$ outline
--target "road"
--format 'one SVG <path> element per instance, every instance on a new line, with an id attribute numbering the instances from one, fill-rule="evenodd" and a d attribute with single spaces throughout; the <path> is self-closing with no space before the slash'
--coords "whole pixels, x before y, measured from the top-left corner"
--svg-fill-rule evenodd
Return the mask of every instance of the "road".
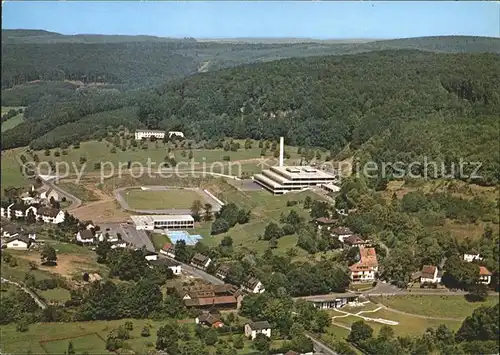
<path id="1" fill-rule="evenodd" d="M 81 206 L 82 205 L 82 201 L 80 199 L 66 191 L 61 188 L 51 181 L 45 181 L 45 183 L 48 187 L 52 188 L 56 191 L 62 196 L 66 198 L 67 200 L 71 202 L 71 205 L 66 209 L 68 210 L 72 210 L 77 208 Z"/>
<path id="2" fill-rule="evenodd" d="M 214 276 L 207 273 L 190 265 L 180 262 L 177 260 L 173 259 L 161 254 L 159 254 L 159 258 L 169 259 L 181 264 L 183 272 L 185 271 L 188 273 L 198 277 L 212 284 L 217 285 L 223 285 L 224 283 L 225 282 L 219 279 Z"/>
<path id="3" fill-rule="evenodd" d="M 33 292 L 28 288 L 16 282 L 14 282 L 4 278 L 1 278 L 0 281 L 3 283 L 7 283 L 12 284 L 20 288 L 26 293 L 32 297 L 32 298 L 41 309 L 45 309 L 47 308 L 47 304 L 42 300 Z"/>
<path id="4" fill-rule="evenodd" d="M 154 246 L 146 232 L 142 230 L 138 230 L 132 225 L 124 223 L 120 223 L 120 229 L 123 231 L 122 235 L 122 239 L 128 243 L 134 244 L 139 248 L 145 247 L 146 250 L 154 252 L 155 250 Z"/>

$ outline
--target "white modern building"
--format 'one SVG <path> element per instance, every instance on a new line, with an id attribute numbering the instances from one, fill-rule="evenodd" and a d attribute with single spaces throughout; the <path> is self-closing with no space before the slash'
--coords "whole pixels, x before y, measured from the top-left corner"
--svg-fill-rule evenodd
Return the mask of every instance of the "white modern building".
<path id="1" fill-rule="evenodd" d="M 184 133 L 180 131 L 169 131 L 168 133 L 168 137 L 171 138 L 173 136 L 181 138 L 184 138 Z"/>
<path id="2" fill-rule="evenodd" d="M 166 229 L 185 229 L 194 228 L 194 218 L 190 215 L 135 215 L 130 217 L 138 230 L 143 230 Z"/>
<path id="3" fill-rule="evenodd" d="M 157 130 L 136 130 L 135 133 L 135 140 L 149 139 L 149 138 L 153 136 L 158 139 L 163 139 L 165 136 L 165 131 Z"/>
<path id="4" fill-rule="evenodd" d="M 334 174 L 326 171 L 309 166 L 283 166 L 284 144 L 284 140 L 282 136 L 280 139 L 280 144 L 279 165 L 271 167 L 253 176 L 254 181 L 269 191 L 276 195 L 283 194 L 292 191 L 299 191 L 307 188 L 311 186 L 333 185 L 337 178 Z"/>

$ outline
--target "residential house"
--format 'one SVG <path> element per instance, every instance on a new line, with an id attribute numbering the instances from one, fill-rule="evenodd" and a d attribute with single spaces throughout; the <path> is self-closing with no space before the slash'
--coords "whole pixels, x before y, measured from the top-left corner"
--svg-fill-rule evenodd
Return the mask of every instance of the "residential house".
<path id="1" fill-rule="evenodd" d="M 113 242 L 110 247 L 112 249 L 121 248 L 125 248 L 127 247 L 127 243 L 123 241 L 115 241 L 117 242 Z"/>
<path id="2" fill-rule="evenodd" d="M 13 206 L 13 203 L 6 201 L 1 201 L 0 208 L 0 213 L 1 217 L 8 218 L 10 219 L 10 207 Z"/>
<path id="3" fill-rule="evenodd" d="M 227 284 L 221 285 L 205 285 L 201 287 L 191 287 L 186 290 L 179 290 L 177 291 L 187 308 L 188 307 L 218 309 L 239 309 L 243 298 L 243 294 L 236 286 Z"/>
<path id="4" fill-rule="evenodd" d="M 1 231 L 2 229 L 2 237 L 9 238 L 19 235 L 20 232 L 22 232 L 22 228 L 13 224 L 7 224 L 9 225 L 2 226 Z"/>
<path id="5" fill-rule="evenodd" d="M 439 272 L 438 267 L 431 265 L 424 265 L 420 274 L 420 283 L 432 283 L 436 284 L 441 282 L 441 272 Z"/>
<path id="6" fill-rule="evenodd" d="M 148 260 L 149 265 L 164 265 L 171 269 L 174 275 L 179 276 L 182 272 L 182 268 L 181 264 L 173 260 L 164 258 L 158 258 L 158 256 L 156 260 Z"/>
<path id="7" fill-rule="evenodd" d="M 271 338 L 271 328 L 270 324 L 266 321 L 260 321 L 256 322 L 250 322 L 246 324 L 245 325 L 245 336 L 253 340 L 257 337 L 257 334 L 264 334 L 266 337 Z"/>
<path id="8" fill-rule="evenodd" d="M 55 208 L 49 207 L 42 207 L 38 209 L 38 214 L 45 223 L 49 223 L 58 224 L 64 222 L 65 218 L 65 216 L 64 211 Z"/>
<path id="9" fill-rule="evenodd" d="M 242 285 L 243 289 L 249 292 L 254 293 L 262 293 L 266 290 L 265 289 L 263 285 L 259 280 L 254 277 L 249 277 Z"/>
<path id="10" fill-rule="evenodd" d="M 492 273 L 485 267 L 484 266 L 480 266 L 479 269 L 479 282 L 484 284 L 489 285 L 491 282 Z"/>
<path id="11" fill-rule="evenodd" d="M 160 251 L 160 253 L 165 255 L 171 258 L 175 259 L 175 245 L 174 245 L 170 243 L 166 243 Z"/>
<path id="12" fill-rule="evenodd" d="M 148 261 L 154 261 L 158 260 L 158 254 L 154 252 L 149 252 L 145 255 L 145 259 Z"/>
<path id="13" fill-rule="evenodd" d="M 316 218 L 314 221 L 317 226 L 318 229 L 321 230 L 324 228 L 327 230 L 331 230 L 335 225 L 338 221 L 337 219 L 333 219 L 325 217 L 319 217 L 321 218 Z"/>
<path id="14" fill-rule="evenodd" d="M 203 270 L 206 270 L 207 268 L 210 264 L 212 260 L 209 257 L 199 253 L 196 253 L 191 260 L 191 265 Z"/>
<path id="15" fill-rule="evenodd" d="M 33 205 L 31 205 L 25 209 L 25 214 L 26 219 L 30 214 L 31 213 L 35 218 L 35 220 L 38 216 L 38 211 L 39 205 L 37 204 Z"/>
<path id="16" fill-rule="evenodd" d="M 341 242 L 344 242 L 344 239 L 352 235 L 354 233 L 347 227 L 338 227 L 331 230 L 332 235 L 336 236 Z"/>
<path id="17" fill-rule="evenodd" d="M 208 326 L 214 328 L 219 328 L 223 326 L 224 326 L 224 324 L 221 319 L 220 313 L 216 310 L 211 310 L 213 311 L 205 311 L 194 320 L 196 324 Z"/>
<path id="18" fill-rule="evenodd" d="M 349 276 L 353 282 L 371 282 L 375 280 L 376 274 L 378 271 L 378 263 L 375 248 L 367 248 L 363 246 L 359 246 L 359 253 L 360 257 L 358 262 L 354 264 L 349 267 Z"/>
<path id="19" fill-rule="evenodd" d="M 222 264 L 216 271 L 216 272 L 215 276 L 223 280 L 226 279 L 230 271 L 230 265 L 226 264 Z"/>
<path id="20" fill-rule="evenodd" d="M 463 257 L 463 260 L 467 262 L 472 262 L 476 260 L 480 261 L 484 259 L 481 256 L 480 258 L 480 254 L 469 254 L 465 253 Z"/>
<path id="21" fill-rule="evenodd" d="M 9 214 L 9 218 L 15 217 L 17 218 L 21 218 L 25 217 L 25 213 L 27 208 L 27 206 L 21 203 L 14 203 L 13 205 L 9 206 L 10 213 Z"/>
<path id="22" fill-rule="evenodd" d="M 94 236 L 92 232 L 92 231 L 85 229 L 86 230 L 81 230 L 77 232 L 76 237 L 76 241 L 85 244 L 90 244 L 94 243 Z"/>
<path id="23" fill-rule="evenodd" d="M 45 200 L 50 201 L 52 197 L 55 201 L 59 201 L 59 194 L 52 188 L 47 188 L 49 189 L 44 189 L 40 191 L 40 196 L 39 194 L 40 199 L 41 199 Z"/>
<path id="24" fill-rule="evenodd" d="M 8 249 L 27 250 L 31 244 L 32 240 L 25 236 L 18 235 L 11 238 L 6 241 L 5 246 Z"/>
<path id="25" fill-rule="evenodd" d="M 344 245 L 351 247 L 356 246 L 367 246 L 371 244 L 371 242 L 367 240 L 364 240 L 361 236 L 357 234 L 353 234 L 343 240 Z"/>

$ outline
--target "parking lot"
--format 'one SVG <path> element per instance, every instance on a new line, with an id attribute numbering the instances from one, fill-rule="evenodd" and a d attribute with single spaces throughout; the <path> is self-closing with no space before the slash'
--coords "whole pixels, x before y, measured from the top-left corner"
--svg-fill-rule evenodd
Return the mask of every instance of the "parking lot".
<path id="1" fill-rule="evenodd" d="M 110 236 L 119 233 L 124 241 L 133 245 L 139 248 L 144 247 L 150 251 L 154 251 L 154 247 L 150 239 L 144 230 L 136 231 L 134 224 L 122 223 L 102 223 L 100 225 L 102 233 L 109 233 Z"/>

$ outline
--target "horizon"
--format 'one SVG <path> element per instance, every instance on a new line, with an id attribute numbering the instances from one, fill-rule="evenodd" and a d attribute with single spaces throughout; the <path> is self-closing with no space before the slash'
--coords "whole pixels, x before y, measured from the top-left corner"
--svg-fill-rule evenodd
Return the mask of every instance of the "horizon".
<path id="1" fill-rule="evenodd" d="M 317 1 L 285 2 L 266 1 L 228 2 L 224 1 L 148 2 L 82 2 L 68 1 L 46 2 L 21 2 L 7 1 L 2 4 L 2 29 L 44 30 L 65 35 L 97 35 L 152 36 L 166 38 L 192 38 L 204 40 L 271 39 L 350 40 L 379 40 L 442 36 L 471 36 L 500 38 L 500 2 L 470 1 L 459 2 L 439 1 L 405 2 L 366 1 L 330 2 Z"/>

